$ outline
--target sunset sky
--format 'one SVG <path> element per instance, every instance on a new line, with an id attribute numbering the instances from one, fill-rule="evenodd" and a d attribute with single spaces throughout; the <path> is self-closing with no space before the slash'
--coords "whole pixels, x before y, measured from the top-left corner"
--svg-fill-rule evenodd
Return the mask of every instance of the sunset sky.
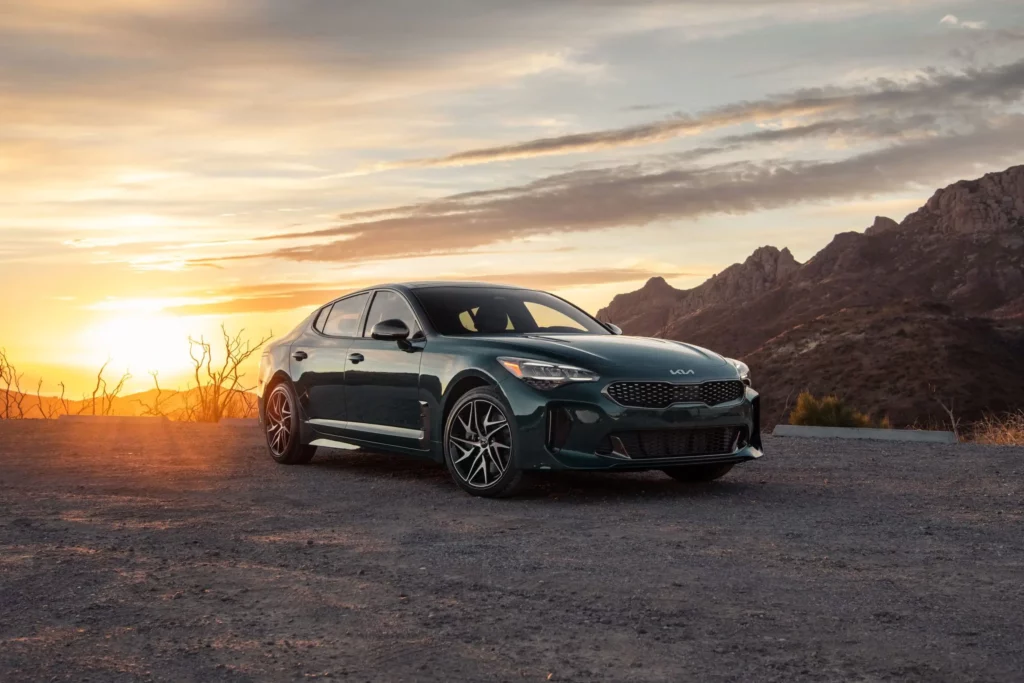
<path id="1" fill-rule="evenodd" d="M 786 246 L 803 262 L 840 231 L 865 229 L 877 214 L 901 219 L 941 185 L 1024 162 L 1024 2 L 1007 1 L 871 0 L 793 1 L 498 0 L 13 0 L 0 13 L 0 345 L 46 394 L 63 378 L 76 397 L 88 388 L 90 374 L 110 356 L 113 371 L 132 370 L 132 390 L 147 388 L 151 368 L 170 386 L 184 386 L 188 334 L 212 336 L 221 323 L 259 335 L 289 331 L 315 305 L 361 285 L 409 279 L 466 278 L 519 283 L 558 292 L 592 311 L 657 274 L 679 287 L 693 286 L 762 245 Z"/>

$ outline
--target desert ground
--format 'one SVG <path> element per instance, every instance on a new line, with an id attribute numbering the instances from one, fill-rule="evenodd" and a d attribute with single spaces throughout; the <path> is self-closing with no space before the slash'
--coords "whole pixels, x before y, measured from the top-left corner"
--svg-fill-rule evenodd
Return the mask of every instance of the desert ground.
<path id="1" fill-rule="evenodd" d="M 322 451 L 309 467 L 282 467 L 269 460 L 256 428 L 164 423 L 99 425 L 24 420 L 0 425 L 0 681 L 272 681 L 321 678 L 361 681 L 1021 681 L 1024 667 L 1024 448 L 767 439 L 765 459 L 737 468 L 718 484 L 685 487 L 658 472 L 626 475 L 563 473 L 536 479 L 522 497 L 497 501 L 467 497 L 432 463 L 381 454 Z"/>

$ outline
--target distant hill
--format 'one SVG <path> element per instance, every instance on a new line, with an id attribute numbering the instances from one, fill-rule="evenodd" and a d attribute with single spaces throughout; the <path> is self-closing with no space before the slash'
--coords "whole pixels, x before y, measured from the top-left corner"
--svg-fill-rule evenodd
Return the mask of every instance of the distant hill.
<path id="1" fill-rule="evenodd" d="M 120 416 L 139 416 L 147 414 L 158 408 L 160 413 L 166 415 L 171 419 L 186 419 L 188 411 L 187 407 L 198 403 L 198 390 L 194 389 L 186 391 L 163 390 L 160 396 L 159 406 L 157 406 L 157 390 L 153 389 L 143 392 L 118 397 L 112 400 L 110 414 Z M 26 418 L 54 417 L 62 414 L 81 415 L 104 414 L 104 405 L 101 397 L 97 397 L 94 412 L 92 399 L 76 400 L 68 400 L 66 406 L 56 397 L 25 394 L 21 402 L 21 407 Z M 235 392 L 235 396 L 230 402 L 230 416 L 239 417 L 243 416 L 249 406 L 255 406 L 256 396 L 249 392 Z M 19 400 L 20 394 L 12 392 L 7 400 L 13 415 L 18 413 L 13 407 Z M 0 391 L 0 416 L 4 415 L 5 395 Z"/>
<path id="2" fill-rule="evenodd" d="M 804 265 L 797 262 L 786 248 L 760 247 L 741 264 L 735 264 L 694 289 L 678 290 L 656 277 L 638 291 L 617 296 L 597 317 L 618 324 L 629 334 L 684 340 L 745 360 L 751 366 L 756 386 L 764 394 L 766 422 L 784 421 L 785 410 L 801 390 L 841 395 L 863 410 L 890 417 L 895 425 L 935 423 L 944 416 L 937 399 L 950 402 L 965 419 L 1024 406 L 1024 165 L 974 180 L 958 182 L 937 191 L 928 202 L 901 222 L 879 216 L 865 232 L 843 232 Z"/>

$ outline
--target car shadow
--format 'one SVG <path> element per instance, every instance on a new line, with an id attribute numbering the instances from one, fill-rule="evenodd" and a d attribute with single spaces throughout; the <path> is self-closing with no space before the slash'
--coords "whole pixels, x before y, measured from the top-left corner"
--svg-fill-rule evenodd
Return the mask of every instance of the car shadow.
<path id="1" fill-rule="evenodd" d="M 728 480 L 729 475 L 719 481 L 704 483 L 685 483 L 677 481 L 659 471 L 637 472 L 533 472 L 516 498 L 522 500 L 555 500 L 580 502 L 618 500 L 628 499 L 632 501 L 688 498 L 692 499 L 726 495 L 737 495 L 753 487 L 746 483 Z"/>
<path id="2" fill-rule="evenodd" d="M 553 471 L 527 473 L 526 480 L 518 493 L 507 501 L 569 501 L 586 502 L 591 500 L 626 499 L 699 498 L 712 496 L 737 495 L 762 488 L 748 479 L 731 478 L 738 474 L 734 471 L 716 482 L 690 484 L 679 482 L 658 471 L 634 472 L 598 472 Z M 348 451 L 321 449 L 310 465 L 327 470 L 355 474 L 373 479 L 396 479 L 423 483 L 461 495 L 465 495 L 452 480 L 445 467 L 432 461 L 415 457 L 366 450 Z"/>

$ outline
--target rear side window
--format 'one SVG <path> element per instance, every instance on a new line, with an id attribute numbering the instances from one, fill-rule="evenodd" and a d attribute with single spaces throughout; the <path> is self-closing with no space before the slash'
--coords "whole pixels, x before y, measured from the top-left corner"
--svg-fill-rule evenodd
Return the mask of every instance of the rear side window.
<path id="1" fill-rule="evenodd" d="M 370 336 L 372 328 L 378 322 L 395 319 L 403 321 L 410 331 L 410 336 L 415 336 L 420 330 L 417 320 L 406 300 L 399 293 L 383 290 L 376 293 L 368 314 L 363 336 Z"/>
<path id="2" fill-rule="evenodd" d="M 322 323 L 318 320 L 317 324 L 322 326 L 321 332 L 327 336 L 344 337 L 357 337 L 358 324 L 369 295 L 366 292 L 336 302 L 330 310 L 326 317 L 326 321 Z M 325 314 L 321 314 L 322 319 Z"/>
<path id="3" fill-rule="evenodd" d="M 313 326 L 316 331 L 323 333 L 324 327 L 332 307 L 328 306 L 319 311 Z"/>

